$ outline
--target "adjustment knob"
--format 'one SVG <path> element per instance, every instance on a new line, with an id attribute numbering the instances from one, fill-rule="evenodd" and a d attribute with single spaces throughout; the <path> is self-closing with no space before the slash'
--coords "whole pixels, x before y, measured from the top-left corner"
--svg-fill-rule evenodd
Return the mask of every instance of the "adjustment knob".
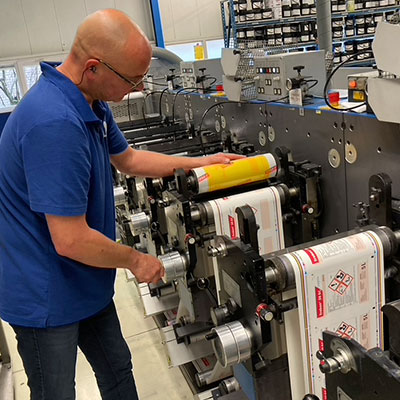
<path id="1" fill-rule="evenodd" d="M 297 71 L 300 76 L 301 70 L 302 70 L 306 67 L 299 65 L 301 66 L 295 66 L 294 65 L 293 70 Z"/>

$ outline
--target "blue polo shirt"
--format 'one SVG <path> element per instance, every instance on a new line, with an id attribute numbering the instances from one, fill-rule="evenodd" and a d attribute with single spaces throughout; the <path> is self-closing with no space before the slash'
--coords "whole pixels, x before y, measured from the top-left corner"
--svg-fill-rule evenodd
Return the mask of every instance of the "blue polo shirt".
<path id="1" fill-rule="evenodd" d="M 14 325 L 33 327 L 53 327 L 73 323 L 91 316 L 102 310 L 111 302 L 114 292 L 115 270 L 91 267 L 58 255 L 52 242 L 44 214 L 62 216 L 77 216 L 86 215 L 88 226 L 115 240 L 115 217 L 110 156 L 127 151 L 128 144 L 113 119 L 109 108 L 105 102 L 95 102 L 91 108 L 79 89 L 68 78 L 46 63 L 41 63 L 42 75 L 39 81 L 26 95 L 8 119 L 0 139 L 0 317 Z"/>

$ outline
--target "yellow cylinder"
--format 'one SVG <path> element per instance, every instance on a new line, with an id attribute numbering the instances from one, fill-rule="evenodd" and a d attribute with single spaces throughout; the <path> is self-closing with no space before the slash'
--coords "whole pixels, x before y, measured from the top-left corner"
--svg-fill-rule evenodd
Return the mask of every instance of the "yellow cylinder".
<path id="1" fill-rule="evenodd" d="M 215 164 L 204 167 L 196 168 L 191 171 L 198 184 L 198 193 L 205 193 L 229 188 L 267 180 L 277 175 L 277 163 L 275 158 L 271 153 L 261 155 L 235 160 L 228 164 Z"/>

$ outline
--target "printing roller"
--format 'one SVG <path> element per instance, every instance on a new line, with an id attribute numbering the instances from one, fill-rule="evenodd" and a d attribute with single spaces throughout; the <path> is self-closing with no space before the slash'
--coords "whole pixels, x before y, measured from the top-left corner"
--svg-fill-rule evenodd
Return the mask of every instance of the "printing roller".
<path id="1" fill-rule="evenodd" d="M 205 202 L 195 203 L 191 205 L 191 218 L 194 223 L 199 226 L 205 226 L 214 224 L 214 214 L 210 202 L 206 201 Z M 299 195 L 299 188 L 290 188 L 285 184 L 279 184 L 274 186 L 277 190 L 279 194 L 280 200 L 282 206 L 286 204 L 290 199 Z"/>
<path id="2" fill-rule="evenodd" d="M 295 287 L 295 278 L 292 266 L 288 258 L 283 256 L 284 255 L 298 250 L 303 250 L 315 246 L 319 244 L 328 242 L 329 238 L 318 240 L 311 243 L 305 244 L 295 247 L 289 248 L 290 252 L 288 250 L 284 250 L 278 253 L 279 255 L 272 257 L 264 257 L 265 267 L 266 265 L 265 272 L 266 284 L 275 290 L 280 291 L 289 290 Z M 400 240 L 400 231 L 393 231 L 387 227 L 378 227 L 374 226 L 367 229 L 374 232 L 378 236 L 382 243 L 384 256 L 385 258 L 393 256 L 397 251 Z M 334 236 L 334 238 L 338 240 L 361 232 L 360 230 L 354 230 L 343 234 Z"/>
<path id="3" fill-rule="evenodd" d="M 385 258 L 395 255 L 397 252 L 400 240 L 400 231 L 393 231 L 387 227 L 370 226 L 362 230 L 355 230 L 329 238 L 322 239 L 311 243 L 305 244 L 280 251 L 273 256 L 263 256 L 265 268 L 265 275 L 267 287 L 274 289 L 276 291 L 282 291 L 291 289 L 295 287 L 295 277 L 292 265 L 285 255 L 289 255 L 298 250 L 312 249 L 313 247 L 323 243 L 334 242 L 366 230 L 374 232 L 379 238 L 382 244 L 383 252 Z M 253 346 L 252 333 L 246 322 L 238 321 L 233 321 L 213 328 L 207 338 L 213 342 L 214 352 L 220 364 L 224 366 L 228 366 L 238 364 L 250 358 Z M 218 256 L 229 257 L 230 248 L 230 244 L 223 239 L 223 237 L 218 237 L 216 241 L 217 245 L 212 254 Z"/>
<path id="4" fill-rule="evenodd" d="M 382 243 L 385 258 L 393 256 L 397 252 L 400 241 L 400 231 L 393 231 L 387 227 L 370 226 L 360 230 L 354 230 L 344 233 L 336 235 L 333 237 L 316 240 L 311 243 L 307 243 L 279 251 L 274 253 L 274 256 L 264 255 L 265 274 L 265 278 L 267 286 L 279 292 L 295 288 L 295 278 L 292 265 L 285 255 L 300 250 L 308 249 L 323 243 L 330 241 L 342 239 L 367 230 L 371 230 L 378 236 Z M 218 236 L 215 240 L 215 246 L 209 248 L 209 255 L 215 257 L 225 257 L 229 256 L 229 249 L 231 244 L 225 240 L 223 236 Z"/>
<path id="5" fill-rule="evenodd" d="M 189 262 L 189 254 L 182 254 L 177 251 L 173 251 L 158 257 L 165 269 L 165 274 L 163 278 L 164 282 L 170 282 L 175 279 L 179 279 L 185 275 Z M 190 212 L 192 222 L 199 226 L 209 226 L 214 224 L 214 213 L 209 201 L 192 204 Z M 281 205 L 284 205 L 290 198 L 298 195 L 298 188 L 289 188 L 284 184 L 280 184 L 275 186 L 279 194 Z M 147 222 L 146 215 L 141 215 L 145 213 L 140 213 L 137 217 L 137 231 L 141 225 L 148 227 Z M 196 239 L 192 236 L 189 240 L 194 242 L 188 242 L 194 244 Z"/>
<path id="6" fill-rule="evenodd" d="M 235 160 L 228 164 L 216 164 L 193 169 L 186 175 L 182 169 L 176 170 L 175 175 L 176 185 L 178 192 L 182 194 L 191 193 L 196 195 L 235 187 L 248 184 L 266 181 L 277 176 L 279 168 L 277 160 L 274 155 L 268 153 L 261 155 Z"/>

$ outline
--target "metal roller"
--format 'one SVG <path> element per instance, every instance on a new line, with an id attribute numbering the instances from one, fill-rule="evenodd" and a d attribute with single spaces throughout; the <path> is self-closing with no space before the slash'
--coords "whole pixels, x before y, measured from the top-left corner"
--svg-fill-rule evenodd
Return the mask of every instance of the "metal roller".
<path id="1" fill-rule="evenodd" d="M 244 327 L 240 321 L 235 321 L 213 328 L 212 331 L 215 337 L 212 341 L 214 352 L 220 364 L 224 367 L 230 366 L 244 362 L 251 357 L 252 344 L 250 331 Z"/>
<path id="2" fill-rule="evenodd" d="M 212 370 L 208 370 L 203 372 L 198 372 L 195 376 L 195 378 L 196 382 L 199 387 L 205 386 L 207 383 L 207 379 L 211 377 L 213 373 L 213 371 Z"/>
<path id="3" fill-rule="evenodd" d="M 222 389 L 223 393 L 227 393 L 227 394 L 235 392 L 240 390 L 240 386 L 239 383 L 235 377 L 231 377 L 224 380 L 219 384 L 219 388 Z"/>
<path id="4" fill-rule="evenodd" d="M 158 258 L 162 264 L 165 270 L 165 273 L 162 279 L 165 283 L 171 282 L 172 280 L 180 278 L 185 275 L 188 263 L 187 256 L 183 255 L 176 251 L 163 255 L 158 256 Z"/>
<path id="5" fill-rule="evenodd" d="M 114 188 L 114 194 L 115 204 L 116 206 L 123 205 L 126 201 L 125 189 L 123 187 L 119 186 Z"/>
<path id="6" fill-rule="evenodd" d="M 132 232 L 134 236 L 138 235 L 150 229 L 150 216 L 148 215 L 144 212 L 138 212 L 140 213 L 136 213 L 131 216 L 131 224 Z"/>

